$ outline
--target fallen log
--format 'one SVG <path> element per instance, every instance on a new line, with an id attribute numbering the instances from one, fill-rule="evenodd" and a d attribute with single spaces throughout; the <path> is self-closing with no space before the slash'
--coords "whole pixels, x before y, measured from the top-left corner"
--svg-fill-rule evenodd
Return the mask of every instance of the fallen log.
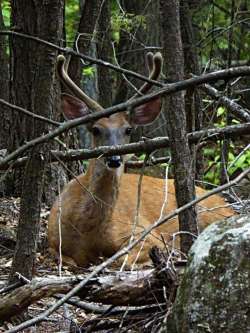
<path id="1" fill-rule="evenodd" d="M 79 292 L 77 296 L 86 301 L 91 302 L 107 304 L 114 306 L 138 306 L 166 302 L 168 297 L 173 294 L 171 287 L 177 288 L 176 283 L 176 274 L 173 275 L 174 270 L 169 267 L 163 270 L 161 266 L 161 270 L 153 269 L 129 272 L 109 272 L 104 275 L 91 279 L 87 285 Z M 28 306 L 43 298 L 66 293 L 82 280 L 86 276 L 68 277 L 35 278 L 28 283 L 7 293 L 1 297 L 0 306 L 0 322 L 9 319 L 13 316 L 19 314 L 28 308 Z"/>

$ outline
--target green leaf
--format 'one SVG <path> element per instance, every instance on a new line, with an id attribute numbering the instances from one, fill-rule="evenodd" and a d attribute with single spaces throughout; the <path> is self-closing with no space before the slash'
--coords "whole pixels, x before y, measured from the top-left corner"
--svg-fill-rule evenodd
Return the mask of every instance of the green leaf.
<path id="1" fill-rule="evenodd" d="M 225 114 L 225 108 L 223 107 L 219 107 L 217 110 L 217 116 L 219 117 Z"/>

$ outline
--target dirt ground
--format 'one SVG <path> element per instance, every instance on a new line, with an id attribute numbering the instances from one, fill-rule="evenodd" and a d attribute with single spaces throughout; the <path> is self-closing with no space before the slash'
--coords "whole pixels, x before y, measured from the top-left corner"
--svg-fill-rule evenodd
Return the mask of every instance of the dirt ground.
<path id="1" fill-rule="evenodd" d="M 7 281 L 10 271 L 15 245 L 15 233 L 18 222 L 20 202 L 20 198 L 0 198 L 0 281 L 0 290 Z M 32 327 L 21 332 L 36 332 L 40 333 L 49 332 L 63 332 L 69 331 L 69 326 L 80 326 L 87 320 L 91 319 L 93 316 L 84 314 L 84 311 L 69 305 L 67 305 L 67 309 L 62 307 L 43 322 L 36 327 Z M 35 275 L 39 277 L 47 277 L 51 275 L 55 276 L 59 274 L 57 264 L 47 251 L 47 218 L 49 214 L 49 210 L 47 207 L 43 207 L 41 217 L 41 225 L 39 239 L 36 271 Z M 43 299 L 34 304 L 29 307 L 29 318 L 35 317 L 53 304 L 56 300 L 52 298 L 48 299 Z M 4 325 L 0 326 L 0 332 L 4 332 L 19 323 L 18 318 L 15 318 L 12 323 L 4 323 Z M 63 276 L 71 275 L 72 271 L 70 267 L 64 266 L 62 272 Z M 78 274 L 77 270 L 74 268 L 73 274 Z M 71 324 L 72 319 L 76 324 Z M 83 271 L 79 269 L 79 275 Z"/>

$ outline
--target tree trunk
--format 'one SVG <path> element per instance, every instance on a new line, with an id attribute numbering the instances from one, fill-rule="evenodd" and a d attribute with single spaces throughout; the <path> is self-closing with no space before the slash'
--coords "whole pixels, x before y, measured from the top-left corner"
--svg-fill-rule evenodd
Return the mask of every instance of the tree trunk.
<path id="1" fill-rule="evenodd" d="M 160 17 L 159 6 L 159 0 L 151 1 L 153 2 L 130 0 L 128 1 L 123 1 L 123 8 L 131 21 L 132 19 L 130 31 L 126 30 L 126 27 L 122 27 L 120 33 L 120 38 L 117 51 L 117 58 L 120 66 L 140 73 L 146 76 L 148 76 L 147 68 L 145 62 L 145 54 L 150 51 L 155 52 L 159 50 L 160 46 L 161 32 L 161 28 L 159 24 L 155 24 L 155 22 L 159 22 Z M 167 134 L 165 123 L 166 121 L 164 112 L 163 111 L 154 123 L 144 127 L 137 128 L 132 138 L 133 141 L 138 141 L 143 136 L 149 137 L 162 136 L 166 136 Z M 125 101 L 136 92 L 120 74 L 117 80 L 117 88 L 115 99 L 115 104 Z M 143 83 L 142 81 L 128 77 L 127 79 L 138 89 Z M 165 154 L 165 149 L 160 152 L 161 156 Z"/>
<path id="2" fill-rule="evenodd" d="M 186 125 L 185 104 L 183 93 L 179 92 L 166 97 L 164 102 L 167 121 L 167 128 L 170 141 L 170 147 L 174 169 L 174 173 L 177 202 L 179 207 L 193 200 L 195 195 L 194 182 L 192 163 L 187 137 Z M 163 33 L 163 52 L 166 69 L 166 77 L 172 81 L 178 81 L 183 79 L 184 73 L 184 62 L 180 29 L 179 10 L 179 1 L 171 0 L 167 1 L 161 0 L 161 22 Z M 180 231 L 185 232 L 180 234 L 181 242 L 181 250 L 186 254 L 193 243 L 193 238 L 188 233 L 197 234 L 196 209 L 192 207 L 179 215 Z"/>
<path id="3" fill-rule="evenodd" d="M 9 100 L 9 58 L 7 54 L 8 39 L 4 36 L 0 36 L 0 66 L 1 70 L 0 83 L 0 99 Z M 10 116 L 8 108 L 2 105 L 1 104 L 0 111 L 1 115 L 0 138 L 0 150 L 4 149 L 3 154 L 7 153 L 8 143 L 8 139 L 10 132 Z M 8 175 L 8 173 L 0 174 L 0 195 L 4 195 L 8 194 Z M 0 31 L 5 29 L 2 12 L 1 5 L 1 0 L 0 3 Z"/>
<path id="4" fill-rule="evenodd" d="M 0 98 L 5 100 L 8 101 L 9 99 L 9 59 L 7 53 L 8 40 L 4 35 L 0 36 L 0 66 L 1 70 L 0 83 Z M 1 117 L 0 136 L 1 140 L 0 141 L 0 149 L 6 149 L 7 147 L 7 139 L 9 135 L 9 112 L 5 107 L 1 105 Z M 1 7 L 1 0 L 0 3 L 0 30 L 4 30 L 5 29 L 2 12 Z"/>
<path id="5" fill-rule="evenodd" d="M 35 80 L 38 68 L 38 61 L 40 50 L 34 42 L 21 38 L 13 37 L 10 39 L 11 69 L 11 80 L 10 84 L 11 88 L 10 97 L 12 103 L 16 105 L 20 106 L 29 110 L 34 110 L 34 102 L 33 97 Z M 35 12 L 36 5 L 31 1 L 26 0 L 25 2 L 15 1 L 11 2 L 11 23 L 18 31 L 32 35 L 37 35 L 40 23 L 40 19 Z M 8 149 L 10 152 L 18 148 L 24 143 L 34 137 L 34 121 L 33 119 L 15 111 L 9 110 L 11 116 L 10 123 L 11 132 L 8 138 Z M 24 177 L 24 168 L 11 173 L 8 179 L 8 195 L 16 196 L 20 196 L 22 191 L 22 180 Z M 43 194 L 43 200 L 50 206 L 55 198 L 57 187 L 52 183 L 56 173 L 52 174 L 52 167 L 46 168 L 46 181 Z M 59 106 L 59 99 L 50 109 L 47 115 L 49 118 L 55 115 L 60 115 Z M 53 88 L 55 95 L 59 86 L 55 83 Z M 42 38 L 49 40 L 49 38 L 43 33 Z M 59 38 L 55 43 L 60 44 Z"/>
<path id="6" fill-rule="evenodd" d="M 184 58 L 184 67 L 185 77 L 188 78 L 191 74 L 200 75 L 200 71 L 198 59 L 194 33 L 192 25 L 191 16 L 189 5 L 187 1 L 181 0 L 180 5 L 180 13 L 181 29 L 183 46 Z M 202 129 L 203 118 L 202 109 L 202 101 L 199 90 L 194 88 L 186 90 L 185 101 L 185 105 L 187 121 L 187 131 L 190 132 L 200 130 Z M 191 146 L 191 151 L 193 163 L 194 173 L 196 175 L 195 179 L 202 179 L 203 173 L 203 157 L 202 150 L 197 151 L 197 147 L 194 145 Z"/>
<path id="7" fill-rule="evenodd" d="M 12 40 L 13 54 L 13 75 L 14 79 L 13 86 L 13 98 L 17 105 L 27 108 L 37 114 L 50 118 L 53 113 L 53 109 L 56 98 L 54 89 L 54 81 L 55 77 L 54 73 L 55 61 L 57 52 L 48 48 L 41 44 L 36 44 L 31 41 L 16 38 Z M 49 150 L 47 146 L 37 146 L 32 149 L 24 172 L 19 222 L 17 234 L 17 243 L 13 260 L 10 280 L 11 282 L 16 279 L 15 273 L 18 272 L 27 278 L 31 280 L 34 267 L 39 226 L 43 179 L 45 163 L 47 158 L 46 153 Z M 34 35 L 53 43 L 58 44 L 62 35 L 62 18 L 63 0 L 53 0 L 47 3 L 36 0 L 23 2 L 17 1 L 12 1 L 12 22 L 19 27 L 19 31 L 28 34 Z M 17 119 L 17 125 L 23 124 L 23 127 L 18 126 L 18 131 L 12 135 L 13 143 L 19 144 L 24 142 L 25 140 L 34 138 L 48 131 L 47 123 L 39 122 L 29 119 L 25 119 L 19 116 Z"/>
<path id="8" fill-rule="evenodd" d="M 105 1 L 101 4 L 99 20 L 98 23 L 97 46 L 97 53 L 98 57 L 109 62 L 112 62 L 112 55 L 111 30 L 111 6 L 109 1 Z M 112 105 L 112 72 L 107 68 L 103 66 L 99 66 L 97 69 L 98 77 L 98 84 L 99 96 L 98 100 L 100 104 L 104 107 L 108 107 Z"/>
<path id="9" fill-rule="evenodd" d="M 90 50 L 92 42 L 95 40 L 93 35 L 95 32 L 96 22 L 98 17 L 101 1 L 99 0 L 85 0 L 81 8 L 81 16 L 76 37 L 74 42 L 76 50 L 76 43 L 77 45 L 77 50 L 81 53 L 85 54 L 90 55 Z M 81 87 L 83 86 L 82 77 L 83 64 L 81 59 L 77 57 L 72 57 L 69 67 L 69 75 L 78 86 Z"/>
<path id="10" fill-rule="evenodd" d="M 87 55 L 96 57 L 96 39 L 95 39 L 97 20 L 101 4 L 101 0 L 88 0 L 80 2 L 81 17 L 79 23 L 77 34 L 75 38 L 74 44 L 74 48 L 78 50 L 79 52 Z M 72 57 L 70 62 L 69 69 L 69 74 L 73 81 L 87 93 L 92 99 L 97 99 L 97 95 L 96 86 L 97 76 L 95 72 L 93 76 L 87 76 L 83 78 L 82 72 L 84 67 L 81 59 L 76 57 Z M 85 126 L 80 126 L 78 129 L 80 139 L 79 142 L 80 147 L 89 148 L 91 145 L 91 139 L 88 131 L 87 131 Z"/>

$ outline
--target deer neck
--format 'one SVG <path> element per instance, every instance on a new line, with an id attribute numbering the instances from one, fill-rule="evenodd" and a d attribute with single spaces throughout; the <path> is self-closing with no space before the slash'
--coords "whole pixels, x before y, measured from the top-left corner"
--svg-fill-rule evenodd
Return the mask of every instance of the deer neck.
<path id="1" fill-rule="evenodd" d="M 110 169 L 106 167 L 105 163 L 101 160 L 91 160 L 87 173 L 89 180 L 89 186 L 88 188 L 92 196 L 92 203 L 93 207 L 96 211 L 102 221 L 109 219 L 112 213 L 118 196 L 119 190 L 120 179 L 123 172 L 123 167 L 116 169 Z"/>

